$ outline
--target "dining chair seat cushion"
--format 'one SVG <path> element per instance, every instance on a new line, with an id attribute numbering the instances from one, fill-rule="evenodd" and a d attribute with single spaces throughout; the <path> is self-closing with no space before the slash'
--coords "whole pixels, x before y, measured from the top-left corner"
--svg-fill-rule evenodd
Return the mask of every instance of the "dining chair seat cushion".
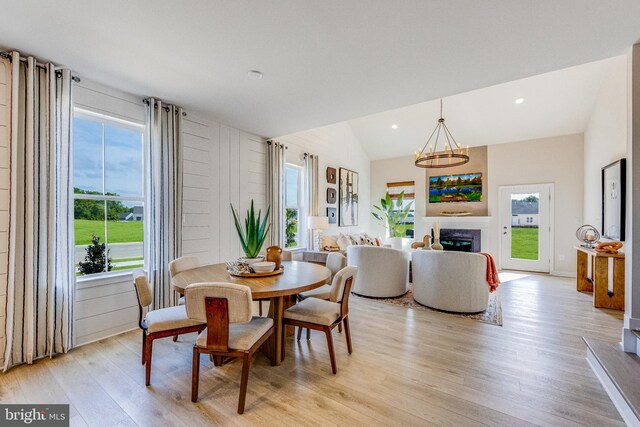
<path id="1" fill-rule="evenodd" d="M 331 288 L 331 286 L 327 284 L 312 290 L 300 293 L 299 295 L 301 299 L 305 300 L 304 299 L 312 297 L 324 300 L 329 300 Z"/>
<path id="2" fill-rule="evenodd" d="M 229 334 L 228 345 L 229 349 L 240 350 L 249 350 L 273 325 L 273 319 L 262 317 L 253 317 L 248 323 L 235 323 L 229 324 Z M 207 328 L 197 336 L 196 343 L 197 346 L 206 348 L 207 344 Z"/>
<path id="3" fill-rule="evenodd" d="M 187 327 L 198 325 L 203 323 L 188 318 L 186 312 L 185 306 L 183 305 L 159 309 L 148 312 L 145 318 L 145 322 L 147 326 L 147 331 L 151 333 Z"/>
<path id="4" fill-rule="evenodd" d="M 284 313 L 284 318 L 322 325 L 328 326 L 332 324 L 340 317 L 341 309 L 341 304 L 316 298 L 308 298 L 287 309 Z"/>

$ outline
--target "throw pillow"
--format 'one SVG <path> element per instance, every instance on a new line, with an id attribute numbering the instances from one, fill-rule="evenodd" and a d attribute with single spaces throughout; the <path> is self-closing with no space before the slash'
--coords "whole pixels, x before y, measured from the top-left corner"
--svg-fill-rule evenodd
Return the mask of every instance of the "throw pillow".
<path id="1" fill-rule="evenodd" d="M 352 242 L 350 238 L 342 234 L 340 234 L 337 240 L 337 247 L 338 245 L 341 251 L 346 251 L 348 247 L 352 245 Z"/>
<path id="2" fill-rule="evenodd" d="M 337 236 L 334 236 L 329 235 L 325 236 L 321 236 L 321 248 L 323 249 L 327 247 L 334 247 L 338 246 L 337 240 Z"/>

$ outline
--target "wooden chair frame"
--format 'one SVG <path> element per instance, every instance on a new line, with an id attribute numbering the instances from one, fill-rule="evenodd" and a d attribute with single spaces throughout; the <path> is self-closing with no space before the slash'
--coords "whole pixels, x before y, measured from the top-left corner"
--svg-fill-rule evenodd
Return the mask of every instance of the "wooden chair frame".
<path id="1" fill-rule="evenodd" d="M 216 366 L 220 366 L 224 357 L 237 357 L 243 360 L 238 406 L 237 413 L 242 414 L 244 410 L 250 365 L 252 356 L 269 337 L 273 334 L 274 330 L 273 326 L 248 350 L 239 350 L 228 348 L 229 329 L 228 300 L 225 298 L 205 297 L 205 304 L 207 323 L 207 343 L 205 348 L 194 344 L 193 351 L 192 390 L 191 401 L 196 403 L 198 399 L 200 354 L 208 354 L 214 357 Z M 275 366 L 275 361 L 271 361 L 271 365 Z"/>
<path id="2" fill-rule="evenodd" d="M 301 332 L 302 328 L 307 328 L 307 335 L 310 329 L 321 331 L 325 333 L 329 352 L 333 375 L 337 373 L 336 362 L 332 336 L 332 330 L 338 326 L 344 324 L 345 335 L 349 354 L 352 354 L 352 346 L 349 323 L 348 316 L 348 302 L 352 287 L 353 277 L 349 277 L 345 283 L 342 297 L 340 302 L 341 308 L 340 316 L 330 325 L 323 325 L 286 318 L 283 319 L 283 328 L 287 325 L 295 326 L 299 327 L 297 340 L 300 341 Z M 282 346 L 283 346 L 282 352 L 284 355 L 285 349 L 285 341 L 283 338 Z M 309 339 L 309 334 L 306 338 Z"/>
<path id="3" fill-rule="evenodd" d="M 152 357 L 152 346 L 155 339 L 170 337 L 174 337 L 174 341 L 176 341 L 178 335 L 190 333 L 194 332 L 199 333 L 206 328 L 205 324 L 196 325 L 188 327 L 172 329 L 150 333 L 148 332 L 148 328 L 144 318 L 144 310 L 136 289 L 136 293 L 139 309 L 139 326 L 142 330 L 142 365 L 145 365 L 146 369 L 145 376 L 145 382 L 146 386 L 150 385 Z"/>

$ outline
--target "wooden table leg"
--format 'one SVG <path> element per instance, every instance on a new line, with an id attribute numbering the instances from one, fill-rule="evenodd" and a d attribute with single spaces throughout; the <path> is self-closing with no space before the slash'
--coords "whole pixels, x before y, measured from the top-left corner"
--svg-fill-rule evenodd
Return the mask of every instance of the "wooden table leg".
<path id="1" fill-rule="evenodd" d="M 624 311 L 625 287 L 625 273 L 624 258 L 596 257 L 595 276 L 594 303 L 594 307 L 599 308 L 605 308 Z M 609 282 L 612 281 L 612 291 L 609 291 Z M 611 271 L 612 277 L 609 276 Z"/>
<path id="2" fill-rule="evenodd" d="M 270 338 L 261 346 L 261 350 L 272 362 L 272 366 L 279 366 L 283 360 L 282 353 L 283 331 L 282 325 L 283 311 L 283 297 L 273 297 L 269 309 L 269 317 L 273 318 L 274 326 L 274 332 Z"/>
<path id="3" fill-rule="evenodd" d="M 591 256 L 586 253 L 582 251 L 578 250 L 577 253 L 577 291 L 584 292 L 593 292 L 593 284 L 590 277 L 588 275 L 589 265 L 592 261 Z"/>

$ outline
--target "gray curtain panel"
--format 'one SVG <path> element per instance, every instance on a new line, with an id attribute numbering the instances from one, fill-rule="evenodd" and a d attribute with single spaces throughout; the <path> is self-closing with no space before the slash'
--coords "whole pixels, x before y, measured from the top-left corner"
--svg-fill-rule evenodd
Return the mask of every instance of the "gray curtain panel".
<path id="1" fill-rule="evenodd" d="M 277 245 L 283 248 L 285 243 L 284 232 L 284 186 L 285 164 L 285 151 L 286 147 L 281 143 L 274 141 L 267 141 L 267 202 L 270 207 L 270 228 L 269 245 Z"/>
<path id="2" fill-rule="evenodd" d="M 75 278 L 73 250 L 73 226 L 71 196 L 73 189 L 70 175 L 72 156 L 72 79 L 70 70 L 57 69 L 53 64 L 39 64 L 30 56 L 23 63 L 18 52 L 12 52 L 10 80 L 11 103 L 10 108 L 10 169 L 9 254 L 7 276 L 4 370 L 22 363 L 31 363 L 38 358 L 68 351 L 72 346 L 73 307 Z"/>
<path id="3" fill-rule="evenodd" d="M 310 153 L 305 153 L 304 160 L 306 204 L 308 207 L 308 216 L 320 216 L 319 205 L 319 173 L 318 156 Z M 312 248 L 314 239 L 313 230 L 307 230 L 308 235 L 307 240 L 307 247 Z"/>
<path id="4" fill-rule="evenodd" d="M 149 234 L 147 245 L 149 279 L 154 291 L 153 305 L 156 309 L 176 305 L 175 293 L 171 288 L 168 263 L 182 255 L 182 124 L 183 112 L 182 108 L 164 104 L 159 100 L 149 97 L 147 106 L 148 152 L 147 164 L 149 169 L 148 201 L 149 205 Z"/>

